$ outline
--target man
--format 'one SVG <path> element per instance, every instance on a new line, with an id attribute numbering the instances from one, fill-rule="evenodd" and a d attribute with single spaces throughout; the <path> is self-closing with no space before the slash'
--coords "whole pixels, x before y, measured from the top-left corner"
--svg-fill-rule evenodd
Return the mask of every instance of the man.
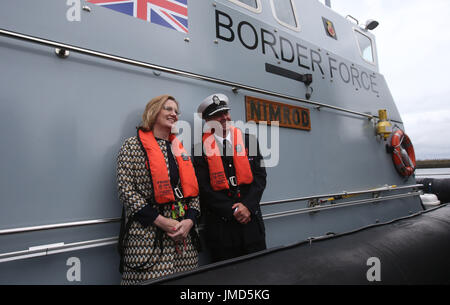
<path id="1" fill-rule="evenodd" d="M 198 112 L 210 127 L 210 131 L 203 134 L 202 143 L 197 144 L 194 152 L 202 152 L 201 156 L 194 156 L 194 162 L 199 185 L 201 207 L 205 218 L 206 232 L 206 240 L 211 253 L 211 257 L 214 262 L 239 256 L 266 249 L 265 230 L 259 203 L 266 185 L 266 173 L 265 168 L 261 166 L 262 160 L 255 137 L 242 133 L 240 129 L 232 127 L 229 102 L 227 95 L 217 93 L 207 97 L 198 108 Z"/>

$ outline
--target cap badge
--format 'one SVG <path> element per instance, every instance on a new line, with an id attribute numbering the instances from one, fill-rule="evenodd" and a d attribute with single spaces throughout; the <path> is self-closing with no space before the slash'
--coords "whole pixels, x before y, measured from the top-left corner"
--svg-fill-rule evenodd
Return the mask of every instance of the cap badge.
<path id="1" fill-rule="evenodd" d="M 213 102 L 217 105 L 221 104 L 220 103 L 220 98 L 219 100 L 218 96 L 214 95 L 212 99 L 213 99 Z"/>

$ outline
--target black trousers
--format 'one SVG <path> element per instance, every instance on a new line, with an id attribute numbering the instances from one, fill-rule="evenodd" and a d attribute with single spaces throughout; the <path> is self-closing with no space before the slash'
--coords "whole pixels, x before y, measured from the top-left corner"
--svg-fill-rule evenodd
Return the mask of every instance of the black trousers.
<path id="1" fill-rule="evenodd" d="M 254 218 L 247 224 L 240 224 L 234 219 L 226 221 L 216 219 L 214 222 L 207 222 L 206 231 L 208 247 L 211 253 L 211 258 L 213 262 L 234 258 L 244 255 L 264 250 L 267 248 L 266 245 L 264 227 L 259 224 L 260 219 Z"/>

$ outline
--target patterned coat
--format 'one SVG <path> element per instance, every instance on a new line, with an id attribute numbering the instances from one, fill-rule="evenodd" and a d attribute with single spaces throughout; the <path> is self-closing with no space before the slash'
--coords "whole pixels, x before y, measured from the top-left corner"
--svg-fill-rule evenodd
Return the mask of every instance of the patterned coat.
<path id="1" fill-rule="evenodd" d="M 124 251 L 124 257 L 125 265 L 121 285 L 133 284 L 171 274 L 190 270 L 198 266 L 198 254 L 191 240 L 191 235 L 186 240 L 186 247 L 181 244 L 176 247 L 175 242 L 164 232 L 163 237 L 163 254 L 156 242 L 156 226 L 143 227 L 138 221 L 134 221 L 131 225 Z M 150 173 L 146 166 L 146 155 L 136 136 L 126 140 L 122 146 L 118 156 L 117 173 L 118 190 L 119 198 L 126 208 L 127 219 L 148 204 L 145 198 L 151 198 L 153 193 Z M 150 259 L 150 264 L 155 263 L 152 268 L 144 271 L 135 271 L 126 267 L 128 265 L 133 267 L 141 265 Z M 188 200 L 187 204 L 189 209 L 195 209 L 200 213 L 199 198 L 195 197 Z M 165 159 L 168 171 L 169 167 L 166 142 L 162 140 L 157 140 Z M 160 215 L 171 218 L 171 204 L 166 204 L 161 207 Z"/>

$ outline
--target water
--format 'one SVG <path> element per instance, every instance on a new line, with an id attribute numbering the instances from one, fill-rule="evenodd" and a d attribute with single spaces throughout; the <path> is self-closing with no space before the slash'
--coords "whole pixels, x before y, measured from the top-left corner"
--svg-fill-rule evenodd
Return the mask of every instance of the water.
<path id="1" fill-rule="evenodd" d="M 450 168 L 428 168 L 424 169 L 416 169 L 416 177 L 421 178 L 450 178 Z"/>

